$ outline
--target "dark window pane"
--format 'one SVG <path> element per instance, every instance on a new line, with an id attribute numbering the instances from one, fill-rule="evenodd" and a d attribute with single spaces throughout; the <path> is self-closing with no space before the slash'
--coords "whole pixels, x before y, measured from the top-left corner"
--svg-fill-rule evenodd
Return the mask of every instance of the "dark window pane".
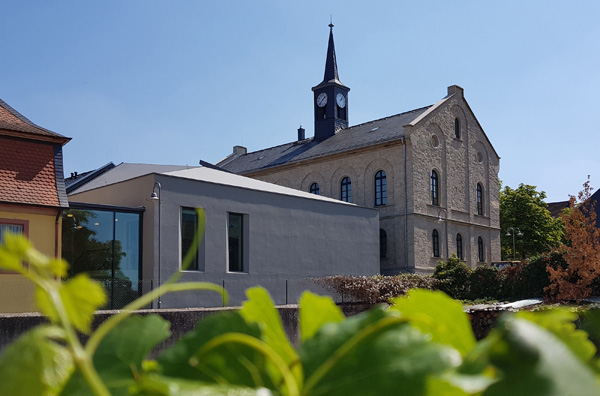
<path id="1" fill-rule="evenodd" d="M 436 257 L 440 257 L 439 246 L 439 235 L 437 230 L 433 230 L 432 236 L 432 240 L 433 256 Z"/>
<path id="2" fill-rule="evenodd" d="M 387 256 L 387 234 L 385 230 L 381 229 L 380 230 L 380 258 L 386 258 Z"/>
<path id="3" fill-rule="evenodd" d="M 480 262 L 484 262 L 484 247 L 483 240 L 480 236 L 478 239 L 478 258 Z"/>
<path id="4" fill-rule="evenodd" d="M 463 255 L 462 236 L 459 234 L 457 234 L 456 238 L 457 256 L 458 258 L 462 260 L 463 259 Z"/>
<path id="5" fill-rule="evenodd" d="M 349 177 L 344 177 L 341 182 L 341 195 L 340 197 L 342 201 L 348 202 L 352 202 L 351 185 L 351 181 Z"/>
<path id="6" fill-rule="evenodd" d="M 312 183 L 310 187 L 310 188 L 309 192 L 313 194 L 319 195 L 320 193 L 320 188 L 318 183 Z"/>
<path id="7" fill-rule="evenodd" d="M 461 134 L 460 121 L 458 118 L 455 118 L 455 136 L 458 140 L 459 139 L 461 138 Z"/>
<path id="8" fill-rule="evenodd" d="M 477 187 L 476 193 L 477 207 L 477 211 L 478 215 L 483 215 L 483 190 L 482 186 L 478 182 Z"/>
<path id="9" fill-rule="evenodd" d="M 431 173 L 431 199 L 432 205 L 438 206 L 439 205 L 438 184 L 438 175 L 437 173 L 434 169 Z"/>
<path id="10" fill-rule="evenodd" d="M 375 178 L 375 206 L 387 205 L 387 184 L 386 175 L 385 171 L 381 170 L 376 173 Z"/>
<path id="11" fill-rule="evenodd" d="M 243 259 L 244 254 L 243 247 L 243 214 L 229 213 L 228 230 L 228 242 L 229 264 L 229 271 L 234 272 L 244 272 Z"/>
<path id="12" fill-rule="evenodd" d="M 181 260 L 182 264 L 192 245 L 196 236 L 198 225 L 198 216 L 196 210 L 192 208 L 182 208 L 181 229 Z M 198 251 L 197 248 L 191 263 L 186 270 L 198 270 Z"/>

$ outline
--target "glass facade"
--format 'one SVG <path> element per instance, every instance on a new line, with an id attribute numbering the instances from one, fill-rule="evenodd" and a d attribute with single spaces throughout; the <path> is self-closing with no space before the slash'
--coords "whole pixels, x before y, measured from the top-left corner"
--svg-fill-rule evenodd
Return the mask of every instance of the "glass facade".
<path id="1" fill-rule="evenodd" d="M 109 303 L 105 308 L 115 309 L 121 308 L 136 298 L 140 295 L 141 265 L 141 211 L 130 211 L 114 209 L 93 207 L 77 207 L 73 207 L 63 213 L 62 244 L 62 256 L 70 265 L 68 277 L 72 277 L 80 273 L 86 273 L 92 278 L 102 282 L 109 296 Z"/>

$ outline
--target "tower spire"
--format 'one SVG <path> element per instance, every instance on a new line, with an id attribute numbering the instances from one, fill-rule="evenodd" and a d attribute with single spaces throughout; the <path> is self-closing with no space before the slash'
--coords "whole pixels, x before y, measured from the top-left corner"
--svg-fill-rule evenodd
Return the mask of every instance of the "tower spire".
<path id="1" fill-rule="evenodd" d="M 335 48 L 333 36 L 333 29 L 334 25 L 331 21 L 329 25 L 330 29 L 329 40 L 328 45 L 326 61 L 323 83 L 335 82 L 341 84 L 339 80 L 337 64 L 336 59 Z"/>

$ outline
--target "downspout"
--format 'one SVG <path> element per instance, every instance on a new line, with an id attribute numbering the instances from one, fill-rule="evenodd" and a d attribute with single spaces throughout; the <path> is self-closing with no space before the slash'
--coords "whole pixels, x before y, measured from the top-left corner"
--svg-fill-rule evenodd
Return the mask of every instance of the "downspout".
<path id="1" fill-rule="evenodd" d="M 62 216 L 63 211 L 62 209 L 58 209 L 57 214 L 55 220 L 55 258 L 59 258 L 62 256 L 61 251 L 60 252 L 61 247 L 59 243 L 59 236 L 61 231 L 59 226 L 60 220 Z"/>
<path id="2" fill-rule="evenodd" d="M 404 249 L 405 269 L 408 273 L 408 226 L 407 222 L 408 210 L 408 197 L 407 192 L 408 194 L 407 183 L 407 160 L 406 139 L 403 137 L 401 140 L 403 144 L 404 169 L 404 192 L 405 196 L 404 217 L 405 218 L 404 225 Z"/>

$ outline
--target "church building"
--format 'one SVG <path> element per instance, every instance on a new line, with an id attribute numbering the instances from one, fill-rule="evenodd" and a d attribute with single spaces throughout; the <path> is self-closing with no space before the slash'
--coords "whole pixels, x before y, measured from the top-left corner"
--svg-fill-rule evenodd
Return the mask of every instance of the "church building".
<path id="1" fill-rule="evenodd" d="M 448 87 L 447 95 L 435 104 L 353 126 L 349 124 L 349 88 L 339 80 L 332 29 L 330 25 L 324 80 L 314 87 L 314 137 L 306 138 L 304 129 L 300 127 L 296 141 L 252 152 L 241 146 L 235 146 L 232 153 L 216 165 L 234 173 L 379 210 L 380 220 L 379 238 L 380 274 L 391 275 L 406 272 L 431 273 L 439 261 L 455 255 L 472 268 L 500 260 L 499 181 L 499 157 L 464 97 L 464 89 L 455 85 Z M 331 239 L 344 238 L 345 229 L 340 229 Z"/>

